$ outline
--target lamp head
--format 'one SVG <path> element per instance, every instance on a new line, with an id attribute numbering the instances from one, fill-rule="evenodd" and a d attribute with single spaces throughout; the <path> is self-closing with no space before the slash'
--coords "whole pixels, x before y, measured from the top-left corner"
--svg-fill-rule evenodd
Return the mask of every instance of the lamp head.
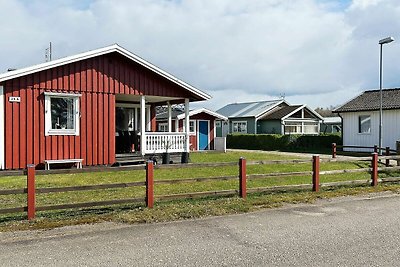
<path id="1" fill-rule="evenodd" d="M 395 40 L 391 37 L 389 37 L 379 40 L 379 44 L 381 45 L 393 42 Z"/>

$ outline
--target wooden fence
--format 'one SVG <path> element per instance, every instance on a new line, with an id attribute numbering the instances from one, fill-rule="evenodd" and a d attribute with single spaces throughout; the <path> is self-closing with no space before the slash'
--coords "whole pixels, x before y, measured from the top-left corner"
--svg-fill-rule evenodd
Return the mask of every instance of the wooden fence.
<path id="1" fill-rule="evenodd" d="M 27 187 L 20 189 L 12 189 L 0 190 L 0 195 L 4 195 L 27 194 L 27 206 L 15 208 L 0 209 L 0 214 L 20 212 L 27 212 L 27 218 L 30 220 L 34 218 L 36 211 L 58 210 L 62 209 L 81 208 L 119 204 L 143 203 L 149 208 L 154 207 L 154 198 L 158 201 L 176 199 L 184 199 L 200 197 L 212 196 L 233 195 L 238 194 L 241 198 L 246 199 L 247 193 L 264 192 L 271 192 L 302 189 L 306 189 L 318 192 L 321 187 L 328 187 L 350 185 L 366 185 L 377 186 L 379 182 L 396 182 L 400 181 L 400 177 L 387 178 L 378 180 L 378 171 L 399 171 L 400 167 L 384 167 L 378 168 L 378 154 L 373 152 L 372 157 L 360 157 L 354 160 L 335 158 L 320 159 L 320 156 L 314 156 L 309 160 L 254 161 L 246 162 L 246 159 L 240 158 L 238 163 L 223 163 L 201 164 L 167 166 L 168 168 L 209 166 L 213 167 L 218 166 L 238 166 L 238 175 L 230 176 L 187 178 L 167 180 L 154 180 L 154 166 L 152 161 L 146 162 L 146 181 L 140 182 L 107 184 L 76 186 L 45 188 L 36 188 L 35 183 L 35 165 L 27 165 Z M 140 198 L 119 199 L 102 201 L 64 204 L 43 206 L 37 207 L 35 199 L 37 194 L 42 194 L 58 192 L 66 192 L 96 190 L 116 188 L 138 187 L 139 186 L 146 186 L 146 193 L 144 197 Z M 167 195 L 154 196 L 154 184 L 165 184 L 188 183 L 211 181 L 219 181 L 236 180 L 240 180 L 238 189 L 201 192 Z M 246 166 L 250 165 L 265 164 L 287 164 L 290 163 L 312 163 L 312 171 L 291 172 L 287 172 L 260 174 L 247 174 Z M 251 188 L 247 188 L 247 180 L 261 179 L 265 179 L 273 177 L 304 176 L 311 175 L 311 184 L 303 184 L 265 187 Z M 339 162 L 341 161 L 371 161 L 371 167 L 367 168 L 338 170 L 320 171 L 320 162 Z M 371 172 L 371 180 L 356 180 L 326 183 L 320 183 L 320 175 L 348 173 L 357 173 L 360 172 Z M 400 156 L 384 156 L 379 159 L 389 160 L 392 159 L 400 159 Z"/>
<path id="2" fill-rule="evenodd" d="M 348 146 L 340 145 L 335 144 L 337 143 L 332 143 L 331 150 L 331 152 L 332 158 L 336 158 L 338 149 L 342 149 L 342 151 L 346 148 L 360 149 L 364 149 L 373 150 L 374 153 L 385 154 L 385 156 L 396 155 L 398 155 L 400 151 L 396 150 L 390 149 L 390 147 L 379 147 L 376 145 L 375 145 L 372 147 L 365 146 L 361 146 L 347 145 Z M 356 151 L 350 151 L 353 152 L 358 152 Z"/>

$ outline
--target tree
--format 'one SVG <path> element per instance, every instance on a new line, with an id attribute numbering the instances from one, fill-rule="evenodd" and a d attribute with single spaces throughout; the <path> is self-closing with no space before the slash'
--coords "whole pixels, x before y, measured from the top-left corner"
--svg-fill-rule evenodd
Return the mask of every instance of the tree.
<path id="1" fill-rule="evenodd" d="M 336 117 L 337 115 L 337 114 L 332 112 L 336 107 L 331 105 L 331 106 L 325 108 L 321 107 L 318 107 L 314 110 L 318 113 L 323 117 Z"/>

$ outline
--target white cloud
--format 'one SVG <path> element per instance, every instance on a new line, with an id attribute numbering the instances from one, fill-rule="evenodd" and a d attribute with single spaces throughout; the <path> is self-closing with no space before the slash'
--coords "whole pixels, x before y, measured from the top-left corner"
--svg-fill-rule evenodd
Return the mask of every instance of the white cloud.
<path id="1" fill-rule="evenodd" d="M 311 106 L 328 106 L 342 103 L 362 90 L 378 86 L 378 40 L 389 35 L 398 36 L 400 9 L 397 0 L 355 0 L 347 6 L 332 0 L 319 1 L 315 0 L 234 0 L 182 0 L 178 1 L 156 0 L 113 1 L 109 0 L 87 1 L 12 1 L 0 0 L 0 10 L 8 10 L 0 18 L 0 23 L 4 25 L 0 42 L 0 70 L 34 64 L 44 60 L 44 50 L 50 40 L 53 44 L 55 57 L 61 57 L 111 44 L 116 42 L 171 73 L 213 95 L 215 99 L 202 105 L 217 109 L 226 103 L 275 98 L 284 93 L 289 101 L 302 102 Z M 395 42 L 384 48 L 384 86 L 397 86 L 399 69 L 397 62 L 399 46 Z"/>

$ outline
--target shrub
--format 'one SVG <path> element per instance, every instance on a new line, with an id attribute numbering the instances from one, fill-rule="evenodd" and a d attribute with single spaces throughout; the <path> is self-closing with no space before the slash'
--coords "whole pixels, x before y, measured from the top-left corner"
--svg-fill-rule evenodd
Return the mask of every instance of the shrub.
<path id="1" fill-rule="evenodd" d="M 229 134 L 227 137 L 227 148 L 258 150 L 323 150 L 330 149 L 333 142 L 339 145 L 342 145 L 341 136 L 334 134 L 322 134 L 317 136 L 307 135 L 291 135 L 269 134 Z"/>

